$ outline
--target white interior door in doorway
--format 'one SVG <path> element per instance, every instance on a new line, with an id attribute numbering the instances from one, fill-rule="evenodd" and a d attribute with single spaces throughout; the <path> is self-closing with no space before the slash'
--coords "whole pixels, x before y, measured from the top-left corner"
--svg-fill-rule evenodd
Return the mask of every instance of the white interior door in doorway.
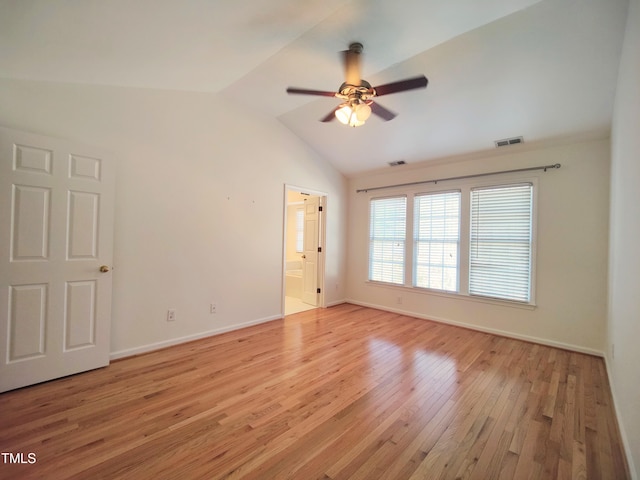
<path id="1" fill-rule="evenodd" d="M 302 291 L 302 301 L 313 306 L 318 306 L 318 299 L 319 295 L 318 288 L 319 231 L 320 197 L 310 197 L 304 201 L 304 221 L 302 267 L 303 286 Z"/>
<path id="2" fill-rule="evenodd" d="M 5 391 L 104 366 L 109 364 L 111 308 L 113 240 L 113 211 L 115 178 L 113 161 L 96 149 L 57 139 L 0 128 L 0 391 Z"/>

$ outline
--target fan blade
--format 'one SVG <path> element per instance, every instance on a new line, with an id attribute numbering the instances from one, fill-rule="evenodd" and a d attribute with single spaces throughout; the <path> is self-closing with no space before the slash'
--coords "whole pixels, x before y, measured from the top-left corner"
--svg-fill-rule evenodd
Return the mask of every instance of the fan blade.
<path id="1" fill-rule="evenodd" d="M 371 101 L 370 107 L 372 112 L 380 117 L 386 121 L 391 120 L 397 116 L 397 114 L 391 111 L 377 103 Z"/>
<path id="2" fill-rule="evenodd" d="M 305 89 L 296 88 L 292 87 L 287 87 L 287 93 L 292 94 L 298 94 L 313 95 L 320 96 L 335 97 L 336 93 L 334 92 L 324 91 Z"/>
<path id="3" fill-rule="evenodd" d="M 358 43 L 355 43 L 350 45 L 349 49 L 343 52 L 344 54 L 345 78 L 345 83 L 349 85 L 360 86 L 361 82 L 361 59 L 362 45 Z"/>
<path id="4" fill-rule="evenodd" d="M 427 78 L 423 75 L 417 77 L 394 82 L 376 87 L 373 88 L 376 92 L 376 96 L 380 96 L 414 89 L 423 88 L 427 86 L 428 82 Z"/>
<path id="5" fill-rule="evenodd" d="M 320 120 L 322 122 L 329 122 L 335 119 L 335 114 L 336 110 L 340 107 L 336 107 L 335 109 L 331 111 L 328 115 Z"/>

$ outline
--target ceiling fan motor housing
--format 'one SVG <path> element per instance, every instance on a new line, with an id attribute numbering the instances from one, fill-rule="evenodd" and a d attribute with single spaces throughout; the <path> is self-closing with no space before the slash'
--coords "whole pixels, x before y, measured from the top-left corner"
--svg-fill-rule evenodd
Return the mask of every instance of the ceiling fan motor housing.
<path id="1" fill-rule="evenodd" d="M 358 42 L 354 42 L 349 45 L 349 50 L 354 53 L 359 54 L 361 54 L 363 50 L 363 44 Z"/>
<path id="2" fill-rule="evenodd" d="M 375 95 L 375 91 L 367 81 L 361 80 L 361 85 L 357 86 L 355 85 L 351 85 L 345 82 L 340 87 L 338 91 L 339 95 L 336 95 L 346 100 L 357 99 L 367 100 Z"/>

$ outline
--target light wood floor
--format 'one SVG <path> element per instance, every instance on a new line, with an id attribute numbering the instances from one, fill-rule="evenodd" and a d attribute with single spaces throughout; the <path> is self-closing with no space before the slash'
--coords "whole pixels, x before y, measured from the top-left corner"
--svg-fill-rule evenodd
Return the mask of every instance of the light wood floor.
<path id="1" fill-rule="evenodd" d="M 628 479 L 602 359 L 352 305 L 302 312 L 281 320 L 123 360 L 102 369 L 0 395 L 0 450 L 6 452 L 35 453 L 36 463 L 16 465 L 0 464 L 0 478 L 157 479 L 365 479 L 369 480 L 446 478 L 475 479 Z"/>

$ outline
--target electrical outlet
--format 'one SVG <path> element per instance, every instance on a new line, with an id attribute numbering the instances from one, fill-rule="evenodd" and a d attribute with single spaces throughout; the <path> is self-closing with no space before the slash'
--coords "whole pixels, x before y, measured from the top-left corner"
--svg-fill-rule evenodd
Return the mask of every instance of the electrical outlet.
<path id="1" fill-rule="evenodd" d="M 211 303 L 210 306 L 210 313 L 212 314 L 216 314 L 217 312 L 217 305 L 215 303 Z"/>
<path id="2" fill-rule="evenodd" d="M 398 296 L 396 300 L 396 303 L 399 305 L 403 303 L 403 301 L 402 296 Z"/>
<path id="3" fill-rule="evenodd" d="M 176 320 L 176 313 L 175 309 L 169 309 L 167 312 L 167 322 L 171 322 Z"/>

